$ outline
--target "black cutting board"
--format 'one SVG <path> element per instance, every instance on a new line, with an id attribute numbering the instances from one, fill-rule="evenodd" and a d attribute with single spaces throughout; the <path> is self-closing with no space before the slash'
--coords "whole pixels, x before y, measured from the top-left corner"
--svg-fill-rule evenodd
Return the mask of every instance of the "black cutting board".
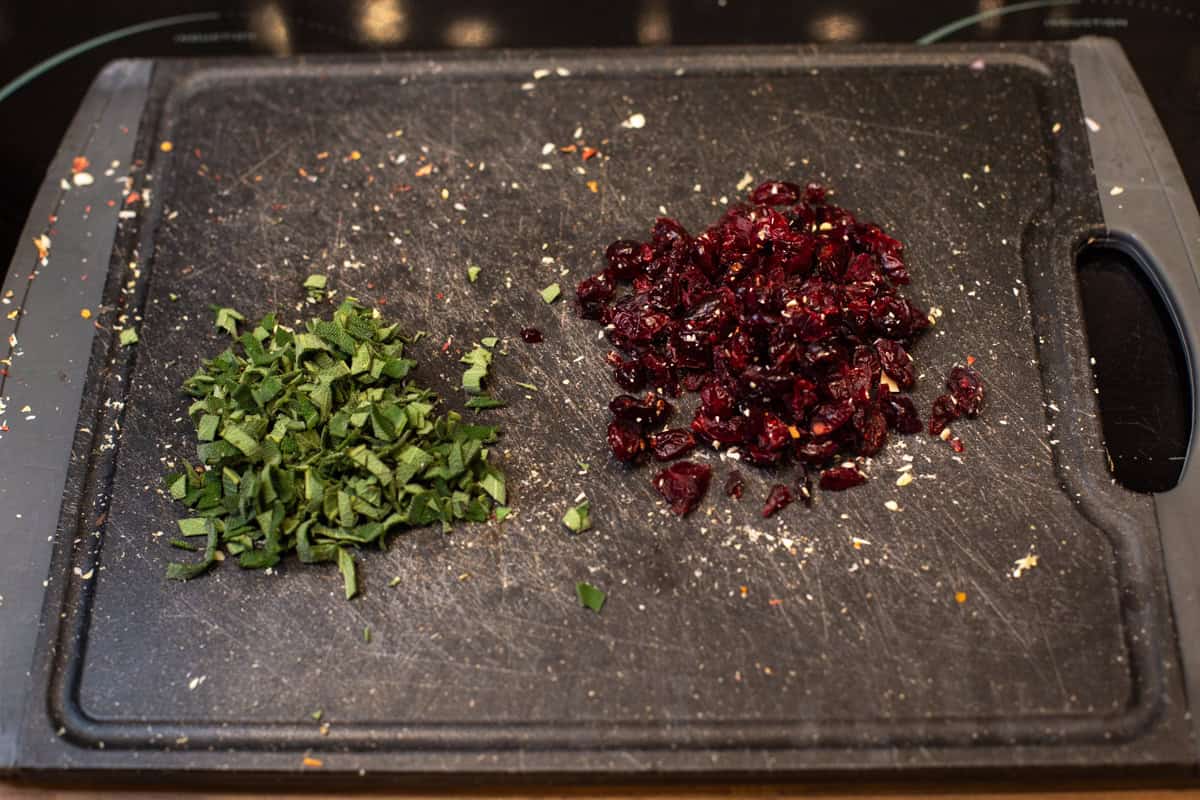
<path id="1" fill-rule="evenodd" d="M 90 131 L 121 130 L 130 160 L 91 186 L 60 191 L 56 237 L 104 213 L 115 240 L 86 376 L 78 359 L 68 372 L 82 396 L 31 681 L 13 762 L 24 769 L 295 770 L 397 774 L 494 771 L 565 774 L 1024 765 L 1189 764 L 1194 758 L 1160 536 L 1166 535 L 1162 499 L 1122 490 L 1107 473 L 1074 274 L 1074 250 L 1118 215 L 1085 123 L 1080 92 L 1124 93 L 1119 50 L 1094 42 L 986 48 L 519 54 L 375 61 L 125 63 L 109 70 L 130 110 L 98 113 Z M 769 177 L 830 183 L 839 202 L 904 240 L 914 276 L 908 295 L 943 315 L 913 351 L 921 374 L 914 399 L 927 410 L 948 368 L 971 354 L 988 382 L 989 406 L 980 419 L 957 427 L 965 453 L 925 435 L 895 438 L 869 466 L 869 484 L 763 520 L 759 510 L 776 473 L 745 467 L 746 498 L 735 503 L 716 491 L 686 520 L 667 514 L 644 468 L 631 470 L 609 459 L 602 437 L 612 385 L 597 327 L 573 313 L 570 287 L 600 266 L 606 243 L 643 235 L 663 209 L 695 232 L 714 220 L 745 184 Z M 509 406 L 480 416 L 505 430 L 496 452 L 508 474 L 514 517 L 505 523 L 412 531 L 359 558 L 362 596 L 345 602 L 335 567 L 301 568 L 291 559 L 268 575 L 225 565 L 183 586 L 163 580 L 178 508 L 165 493 L 161 478 L 193 445 L 179 383 L 227 342 L 211 323 L 213 303 L 298 321 L 313 314 L 300 283 L 313 272 L 426 337 L 415 348 L 420 378 L 461 409 L 459 354 L 484 335 L 503 338 L 491 383 Z M 595 530 L 572 536 L 558 521 L 580 493 L 591 501 Z M 610 594 L 601 615 L 580 609 L 573 586 L 585 579 Z M 138 325 L 140 344 L 119 349 L 110 328 L 125 313 Z M 98 291 L 98 269 L 54 260 L 49 265 Z M 601 151 L 597 159 L 543 150 L 579 139 Z M 127 174 L 143 199 L 129 204 L 113 180 Z M 81 327 L 76 302 L 64 294 L 63 326 Z M 537 291 L 557 280 L 566 297 L 548 306 Z M 528 346 L 517 334 L 527 324 L 542 329 L 546 342 Z M 708 452 L 718 487 L 732 464 Z M 1014 577 L 1014 561 L 1033 552 L 1038 566 Z M 1097 113 L 1118 137 L 1120 108 Z M 899 470 L 910 462 L 916 481 L 899 488 Z M 98 176 L 109 158 L 84 151 Z M 24 374 L 16 357 L 6 394 Z"/>

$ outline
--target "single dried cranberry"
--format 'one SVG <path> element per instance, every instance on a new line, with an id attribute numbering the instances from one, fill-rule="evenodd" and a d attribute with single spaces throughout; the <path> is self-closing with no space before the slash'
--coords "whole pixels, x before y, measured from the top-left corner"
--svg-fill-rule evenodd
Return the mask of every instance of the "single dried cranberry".
<path id="1" fill-rule="evenodd" d="M 887 421 L 889 427 L 903 434 L 911 434 L 920 432 L 923 427 L 912 401 L 909 397 L 889 392 L 888 396 L 881 403 L 881 411 Z"/>
<path id="2" fill-rule="evenodd" d="M 544 337 L 541 331 L 534 327 L 525 327 L 520 330 L 521 338 L 526 342 L 532 344 L 540 343 L 544 341 Z"/>
<path id="3" fill-rule="evenodd" d="M 811 434 L 820 437 L 829 436 L 848 422 L 853 415 L 854 407 L 847 399 L 837 402 L 822 404 L 813 411 L 810 427 Z"/>
<path id="4" fill-rule="evenodd" d="M 797 458 L 804 463 L 813 466 L 818 466 L 827 462 L 837 453 L 838 445 L 835 441 L 828 439 L 819 440 L 813 439 L 802 443 L 796 447 L 794 451 Z"/>
<path id="5" fill-rule="evenodd" d="M 740 500 L 744 491 L 744 480 L 742 474 L 736 470 L 732 470 L 727 477 L 724 487 L 725 494 L 730 497 L 736 500 Z"/>
<path id="6" fill-rule="evenodd" d="M 930 435 L 939 436 L 950 423 L 959 418 L 960 412 L 952 395 L 944 394 L 936 398 L 932 406 L 928 427 Z"/>
<path id="7" fill-rule="evenodd" d="M 614 297 L 615 287 L 612 276 L 606 271 L 580 281 L 576 288 L 576 292 L 581 314 L 585 319 L 600 319 L 607 303 Z"/>
<path id="8" fill-rule="evenodd" d="M 887 438 L 887 423 L 885 417 L 879 410 L 872 408 L 867 411 L 863 422 L 858 428 L 860 439 L 859 454 L 868 457 L 876 454 L 883 448 Z"/>
<path id="9" fill-rule="evenodd" d="M 982 408 L 985 394 L 982 379 L 977 371 L 969 367 L 955 366 L 951 370 L 947 379 L 947 385 L 954 400 L 959 413 L 969 418 L 974 418 Z"/>
<path id="10" fill-rule="evenodd" d="M 655 459 L 661 461 L 670 461 L 683 455 L 695 448 L 696 442 L 692 432 L 687 429 L 677 428 L 661 432 L 649 434 L 649 444 Z"/>
<path id="11" fill-rule="evenodd" d="M 765 181 L 757 186 L 750 194 L 750 201 L 755 204 L 776 206 L 781 205 L 793 205 L 798 201 L 801 191 L 800 187 L 795 184 L 781 181 Z"/>
<path id="12" fill-rule="evenodd" d="M 803 202 L 809 205 L 819 205 L 825 202 L 827 194 L 827 190 L 819 184 L 815 183 L 809 183 L 805 189 L 803 195 Z"/>
<path id="13" fill-rule="evenodd" d="M 794 498 L 789 488 L 783 484 L 775 484 L 771 489 L 762 512 L 763 518 L 768 518 L 791 503 Z"/>
<path id="14" fill-rule="evenodd" d="M 915 376 L 911 357 L 902 345 L 889 339 L 880 338 L 875 340 L 874 346 L 882 364 L 883 370 L 902 388 L 911 388 L 915 382 Z"/>
<path id="15" fill-rule="evenodd" d="M 628 395 L 618 395 L 610 401 L 609 408 L 614 417 L 634 423 L 643 429 L 647 429 L 663 423 L 673 411 L 673 406 L 665 399 L 648 392 L 641 399 Z"/>
<path id="16" fill-rule="evenodd" d="M 652 242 L 656 249 L 660 251 L 668 248 L 677 243 L 690 243 L 690 237 L 684 227 L 676 220 L 666 217 L 658 217 L 652 231 Z"/>
<path id="17" fill-rule="evenodd" d="M 609 447 L 615 458 L 623 462 L 631 462 L 635 460 L 644 452 L 646 444 L 640 428 L 634 423 L 625 419 L 617 418 L 610 422 L 608 426 L 607 439 Z"/>
<path id="18" fill-rule="evenodd" d="M 643 390 L 645 383 L 645 372 L 639 360 L 632 359 L 628 361 L 623 361 L 614 367 L 614 379 L 617 384 L 628 391 L 634 392 Z"/>
<path id="19" fill-rule="evenodd" d="M 616 277 L 623 280 L 630 280 L 642 271 L 652 257 L 652 251 L 649 245 L 629 240 L 618 240 L 610 244 L 606 251 L 606 257 Z"/>
<path id="20" fill-rule="evenodd" d="M 716 416 L 726 416 L 734 413 L 736 399 L 728 386 L 721 382 L 711 381 L 700 389 L 700 401 L 702 406 L 707 413 Z"/>
<path id="21" fill-rule="evenodd" d="M 696 507 L 707 491 L 711 478 L 711 467 L 689 461 L 682 461 L 674 464 L 658 473 L 653 479 L 652 483 L 661 496 L 669 503 L 672 511 L 679 516 L 684 516 Z"/>
<path id="22" fill-rule="evenodd" d="M 749 426 L 745 417 L 739 414 L 723 417 L 710 415 L 702 408 L 697 410 L 696 414 L 691 424 L 691 429 L 705 440 L 724 445 L 740 444 L 746 441 L 749 435 Z"/>
<path id="23" fill-rule="evenodd" d="M 823 471 L 819 480 L 819 487 L 824 490 L 841 491 L 866 483 L 866 476 L 854 467 L 837 466 Z"/>

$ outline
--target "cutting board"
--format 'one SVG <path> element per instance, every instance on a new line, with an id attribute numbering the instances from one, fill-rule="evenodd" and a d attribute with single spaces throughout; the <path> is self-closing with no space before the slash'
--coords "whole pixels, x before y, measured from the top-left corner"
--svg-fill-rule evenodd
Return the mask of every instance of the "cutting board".
<path id="1" fill-rule="evenodd" d="M 117 62 L 97 79 L 52 169 L 24 242 L 47 232 L 53 245 L 43 263 L 31 246 L 19 252 L 6 282 L 15 309 L 0 501 L 5 542 L 3 755 L 9 768 L 40 774 L 270 773 L 297 780 L 430 778 L 476 774 L 604 776 L 1140 765 L 1189 769 L 1195 760 L 1186 690 L 1198 671 L 1189 515 L 1196 505 L 1194 466 L 1172 493 L 1129 493 L 1108 475 L 1073 260 L 1087 238 L 1103 236 L 1138 254 L 1169 299 L 1190 352 L 1195 353 L 1197 218 L 1159 126 L 1117 46 L 1095 39 L 1066 44 L 936 48 L 778 49 L 519 53 L 356 60 Z M 759 511 L 776 473 L 750 468 L 741 503 L 715 491 L 691 517 L 669 515 L 642 470 L 613 462 L 603 442 L 612 383 L 597 327 L 537 293 L 552 281 L 567 287 L 598 269 L 611 239 L 643 237 L 664 212 L 698 232 L 756 181 L 769 177 L 830 184 L 838 202 L 904 240 L 914 277 L 908 296 L 943 315 L 916 347 L 918 408 L 928 409 L 949 366 L 973 355 L 990 391 L 986 413 L 958 429 L 965 453 L 929 436 L 895 437 L 869 466 L 870 483 L 764 519 Z M 501 337 L 491 385 L 509 405 L 478 417 L 504 429 L 498 448 L 516 513 L 508 522 L 410 531 L 359 557 L 361 596 L 347 603 L 334 566 L 241 571 L 230 562 L 185 585 L 163 580 L 178 515 L 161 479 L 194 446 L 180 382 L 227 343 L 211 322 L 213 304 L 297 322 L 314 314 L 300 282 L 319 271 L 332 287 L 427 335 L 414 349 L 420 379 L 462 409 L 459 355 L 482 336 Z M 558 521 L 580 494 L 590 499 L 595 529 L 574 536 Z M 609 592 L 602 614 L 581 609 L 573 588 L 583 579 Z M 113 327 L 136 324 L 141 342 L 121 348 Z M 95 182 L 77 186 L 70 163 L 82 154 Z M 576 141 L 599 150 L 593 159 L 557 150 Z M 707 451 L 719 483 L 732 464 Z M 517 333 L 531 324 L 546 338 L 530 346 Z M 895 485 L 909 463 L 916 480 Z"/>

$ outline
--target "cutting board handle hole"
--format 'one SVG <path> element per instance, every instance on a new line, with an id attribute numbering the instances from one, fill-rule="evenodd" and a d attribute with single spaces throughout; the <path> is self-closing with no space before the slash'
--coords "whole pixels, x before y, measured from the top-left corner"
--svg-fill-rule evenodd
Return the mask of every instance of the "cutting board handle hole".
<path id="1" fill-rule="evenodd" d="M 1191 436 L 1191 394 L 1187 356 L 1167 300 L 1127 243 L 1114 240 L 1092 240 L 1077 252 L 1076 265 L 1095 385 L 1097 389 L 1102 428 L 1113 474 L 1119 484 L 1135 492 L 1166 492 L 1179 482 Z"/>

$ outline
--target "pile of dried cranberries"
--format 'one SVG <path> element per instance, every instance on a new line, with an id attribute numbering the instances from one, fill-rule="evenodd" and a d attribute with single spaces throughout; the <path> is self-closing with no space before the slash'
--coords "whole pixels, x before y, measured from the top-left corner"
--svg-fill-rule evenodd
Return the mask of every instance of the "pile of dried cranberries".
<path id="1" fill-rule="evenodd" d="M 901 242 L 828 201 L 825 188 L 768 180 L 750 192 L 749 202 L 732 205 L 716 224 L 694 238 L 674 219 L 658 218 L 648 242 L 617 240 L 606 249 L 607 268 L 577 284 L 580 315 L 601 322 L 615 350 L 607 355 L 616 381 L 627 393 L 613 398 L 607 437 L 612 454 L 621 461 L 672 460 L 686 454 L 700 442 L 738 454 L 736 458 L 758 465 L 798 464 L 804 469 L 795 493 L 810 501 L 809 470 L 820 470 L 819 486 L 839 491 L 866 481 L 854 459 L 873 456 L 883 448 L 890 430 L 911 434 L 923 428 L 911 400 L 900 391 L 914 386 L 915 375 L 908 347 L 931 324 L 927 314 L 897 292 L 909 279 Z M 652 482 L 676 513 L 683 515 L 695 508 L 711 483 L 710 466 L 680 460 L 656 475 Z M 977 413 L 983 398 L 982 382 L 974 370 L 959 366 L 948 381 L 951 393 L 938 399 L 929 432 L 939 435 L 951 419 Z M 674 408 L 664 396 L 677 397 L 685 390 L 699 393 L 699 405 L 689 427 L 663 429 Z M 768 516 L 792 501 L 793 492 L 780 483 L 773 488 L 763 514 Z M 726 487 L 730 496 L 741 496 L 742 482 L 735 472 Z M 621 283 L 632 283 L 632 292 L 617 296 Z"/>

